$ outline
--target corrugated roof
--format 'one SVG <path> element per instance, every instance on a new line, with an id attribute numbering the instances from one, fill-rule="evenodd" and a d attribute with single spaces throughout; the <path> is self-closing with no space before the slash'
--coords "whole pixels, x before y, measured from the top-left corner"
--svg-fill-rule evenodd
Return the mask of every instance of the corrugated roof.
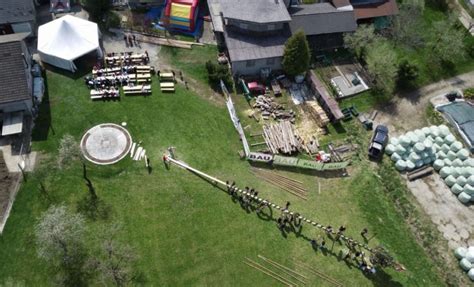
<path id="1" fill-rule="evenodd" d="M 220 0 L 221 8 L 224 18 L 236 19 L 238 20 L 259 23 L 265 23 L 288 22 L 292 20 L 285 5 L 283 0 Z"/>
<path id="2" fill-rule="evenodd" d="M 25 71 L 25 65 L 22 48 L 22 41 L 0 42 L 0 77 L 1 81 L 0 88 L 0 103 L 6 103 L 21 100 L 31 99 L 31 96 L 28 87 L 27 79 Z"/>
<path id="3" fill-rule="evenodd" d="M 34 5 L 32 0 L 0 0 L 0 23 L 14 23 L 32 21 L 35 19 L 35 10 Z"/>
<path id="4" fill-rule="evenodd" d="M 377 4 L 369 5 L 357 6 L 353 5 L 355 14 L 355 17 L 357 20 L 362 19 L 373 18 L 378 17 L 389 16 L 398 14 L 398 8 L 396 0 L 390 0 L 378 5 Z"/>
<path id="5" fill-rule="evenodd" d="M 356 30 L 357 26 L 356 20 L 354 15 L 354 11 L 339 10 L 337 9 L 329 3 L 316 3 L 318 4 L 299 5 L 301 6 L 291 8 L 290 13 L 292 17 L 292 21 L 290 23 L 290 28 L 292 32 L 302 29 L 307 36 L 333 33 L 350 32 Z"/>
<path id="6" fill-rule="evenodd" d="M 224 31 L 223 24 L 223 20 L 221 14 L 221 9 L 220 0 L 209 0 L 207 1 L 209 9 L 213 27 L 214 32 L 222 32 Z"/>
<path id="7" fill-rule="evenodd" d="M 231 61 L 241 61 L 252 60 L 276 57 L 282 57 L 283 55 L 285 42 L 291 35 L 287 26 L 283 31 L 278 34 L 271 36 L 266 36 L 251 34 L 243 34 L 231 29 L 226 29 L 225 34 L 225 40 Z"/>

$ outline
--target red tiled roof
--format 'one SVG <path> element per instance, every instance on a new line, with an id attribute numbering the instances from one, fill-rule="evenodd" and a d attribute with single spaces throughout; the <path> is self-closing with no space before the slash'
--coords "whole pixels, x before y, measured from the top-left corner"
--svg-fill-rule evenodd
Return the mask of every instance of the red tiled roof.
<path id="1" fill-rule="evenodd" d="M 389 1 L 383 3 L 379 5 L 374 5 L 354 6 L 355 17 L 357 20 L 360 19 L 374 18 L 376 17 L 389 16 L 398 14 L 398 7 L 396 3 L 396 0 L 387 0 Z"/>

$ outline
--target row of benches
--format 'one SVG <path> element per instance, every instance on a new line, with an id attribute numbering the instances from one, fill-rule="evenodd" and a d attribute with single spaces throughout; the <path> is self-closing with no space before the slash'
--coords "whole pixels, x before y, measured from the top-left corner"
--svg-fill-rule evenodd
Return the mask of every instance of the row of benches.
<path id="1" fill-rule="evenodd" d="M 106 89 L 96 90 L 94 89 L 90 91 L 90 96 L 91 100 L 108 99 L 116 99 L 120 97 L 120 93 L 118 89 L 112 88 L 110 89 Z M 152 90 L 151 89 L 151 85 L 150 85 L 142 84 L 144 85 L 129 86 L 125 86 L 123 87 L 123 91 L 125 95 L 144 95 L 151 94 Z"/>

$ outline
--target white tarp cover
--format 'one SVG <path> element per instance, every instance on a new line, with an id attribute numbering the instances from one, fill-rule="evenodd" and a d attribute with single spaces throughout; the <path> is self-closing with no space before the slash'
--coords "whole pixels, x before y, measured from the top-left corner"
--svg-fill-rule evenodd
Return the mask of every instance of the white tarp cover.
<path id="1" fill-rule="evenodd" d="M 69 15 L 67 15 L 47 23 L 39 27 L 38 34 L 38 50 L 42 61 L 50 64 L 73 72 L 77 69 L 73 61 L 78 58 L 95 50 L 98 52 L 99 57 L 103 56 L 99 43 L 99 32 L 97 24 L 86 20 Z"/>
<path id="2" fill-rule="evenodd" d="M 3 119 L 2 136 L 17 134 L 21 133 L 22 132 L 23 124 L 23 112 L 13 112 L 15 113 L 10 113 L 4 114 Z"/>

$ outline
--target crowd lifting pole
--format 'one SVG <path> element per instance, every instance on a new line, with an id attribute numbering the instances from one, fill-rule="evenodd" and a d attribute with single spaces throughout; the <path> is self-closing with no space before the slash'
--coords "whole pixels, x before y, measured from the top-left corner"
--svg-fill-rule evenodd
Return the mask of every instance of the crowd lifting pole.
<path id="1" fill-rule="evenodd" d="M 306 223 L 312 225 L 313 227 L 321 229 L 328 234 L 335 235 L 341 240 L 369 251 L 372 252 L 373 250 L 366 244 L 361 243 L 353 239 L 342 234 L 338 234 L 334 230 L 330 229 L 330 230 L 325 226 L 320 224 L 305 217 L 300 214 L 290 211 L 284 207 L 278 205 L 254 195 L 244 190 L 237 188 L 233 188 L 234 191 L 251 199 L 260 204 L 266 205 L 293 216 L 297 215 L 299 220 L 301 220 L 301 223 Z M 176 165 L 200 176 L 207 179 L 215 185 L 225 186 L 228 190 L 231 186 L 229 184 L 219 179 L 209 175 L 196 169 L 181 161 L 175 159 L 171 156 L 166 154 L 162 157 L 165 163 L 171 163 Z"/>

